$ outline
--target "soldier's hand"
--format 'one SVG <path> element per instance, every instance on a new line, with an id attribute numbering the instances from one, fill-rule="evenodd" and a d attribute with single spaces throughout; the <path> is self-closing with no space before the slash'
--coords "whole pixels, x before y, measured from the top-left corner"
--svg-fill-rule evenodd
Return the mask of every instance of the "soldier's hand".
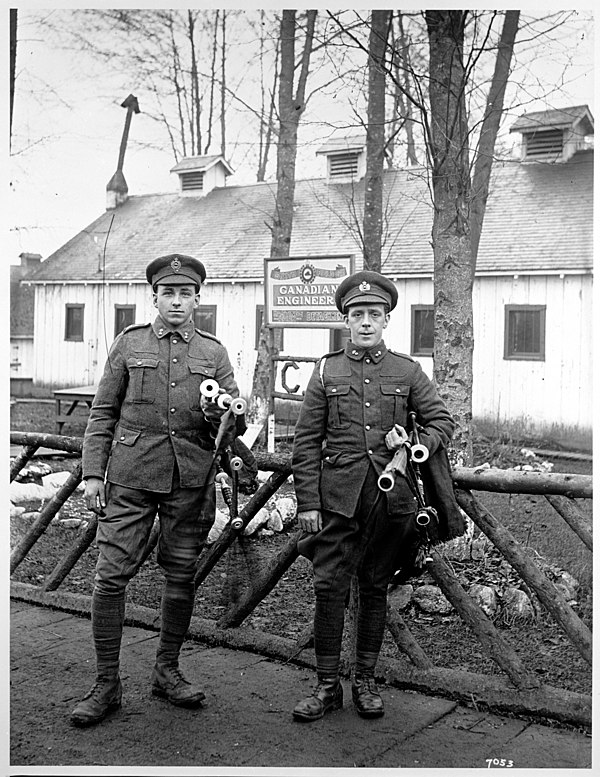
<path id="1" fill-rule="evenodd" d="M 322 520 L 321 513 L 318 509 L 299 512 L 297 516 L 299 528 L 307 532 L 315 533 L 321 530 L 322 526 Z"/>
<path id="2" fill-rule="evenodd" d="M 397 450 L 407 443 L 409 439 L 407 432 L 401 425 L 397 424 L 386 434 L 385 441 L 386 445 L 389 450 Z"/>
<path id="3" fill-rule="evenodd" d="M 100 516 L 104 516 L 104 509 L 106 506 L 106 500 L 105 485 L 102 479 L 94 477 L 86 478 L 85 485 L 84 498 L 87 508 Z"/>
<path id="4" fill-rule="evenodd" d="M 222 415 L 226 411 L 218 405 L 216 401 L 201 395 L 200 404 L 201 409 L 206 419 L 210 422 L 219 423 Z"/>

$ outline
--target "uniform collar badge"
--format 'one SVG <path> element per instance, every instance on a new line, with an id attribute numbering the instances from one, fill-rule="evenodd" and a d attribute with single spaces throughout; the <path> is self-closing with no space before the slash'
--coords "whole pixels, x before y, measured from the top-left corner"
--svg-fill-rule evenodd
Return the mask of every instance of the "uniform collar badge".
<path id="1" fill-rule="evenodd" d="M 359 290 L 363 292 L 370 291 L 371 287 L 369 283 L 366 281 L 362 281 L 359 286 Z"/>

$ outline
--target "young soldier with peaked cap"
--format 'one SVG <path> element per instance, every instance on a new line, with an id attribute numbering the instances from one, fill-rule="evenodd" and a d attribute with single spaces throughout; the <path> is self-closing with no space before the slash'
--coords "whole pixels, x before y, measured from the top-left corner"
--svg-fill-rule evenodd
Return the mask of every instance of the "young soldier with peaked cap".
<path id="1" fill-rule="evenodd" d="M 179 654 L 194 609 L 194 567 L 215 516 L 215 484 L 205 482 L 212 462 L 215 434 L 223 411 L 199 394 L 201 381 L 212 377 L 229 395 L 239 395 L 227 351 L 215 337 L 194 328 L 193 314 L 199 303 L 201 286 L 207 274 L 201 261 L 178 253 L 154 259 L 146 270 L 158 315 L 152 324 L 128 326 L 114 341 L 94 399 L 83 442 L 82 464 L 87 507 L 99 515 L 97 535 L 98 555 L 91 611 L 97 670 L 96 683 L 70 715 L 73 724 L 82 726 L 95 724 L 120 705 L 122 692 L 119 674 L 119 660 L 127 584 L 139 569 L 156 514 L 160 522 L 157 558 L 165 576 L 161 607 L 161 629 L 152 680 L 152 692 L 178 706 L 198 706 L 205 694 L 185 677 L 179 666 Z"/>
<path id="2" fill-rule="evenodd" d="M 338 287 L 335 299 L 352 336 L 344 349 L 322 357 L 309 381 L 295 431 L 292 466 L 298 505 L 298 523 L 307 534 L 299 543 L 300 552 L 313 560 L 315 600 L 314 639 L 318 683 L 311 696 L 299 702 L 293 712 L 295 720 L 313 721 L 342 706 L 344 693 L 338 676 L 345 608 L 353 574 L 358 574 L 359 599 L 356 634 L 355 674 L 352 686 L 352 699 L 360 716 L 377 717 L 384 714 L 384 704 L 373 677 L 384 634 L 388 584 L 397 569 L 402 553 L 413 543 L 416 501 L 404 477 L 397 477 L 393 490 L 385 494 L 377 486 L 378 477 L 407 437 L 405 429 L 409 410 L 415 410 L 424 430 L 420 438 L 431 453 L 448 444 L 454 429 L 453 420 L 433 385 L 413 358 L 388 350 L 382 337 L 398 298 L 396 287 L 388 278 L 376 272 L 362 271 L 349 276 Z"/>

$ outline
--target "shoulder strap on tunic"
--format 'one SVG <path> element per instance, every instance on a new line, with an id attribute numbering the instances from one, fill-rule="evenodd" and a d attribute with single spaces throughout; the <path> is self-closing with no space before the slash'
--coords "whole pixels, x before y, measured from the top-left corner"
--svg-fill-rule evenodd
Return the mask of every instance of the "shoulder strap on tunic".
<path id="1" fill-rule="evenodd" d="M 323 375 L 324 373 L 325 365 L 327 358 L 336 355 L 340 354 L 344 352 L 344 348 L 336 350 L 323 355 L 319 361 L 319 373 L 321 381 L 322 386 L 324 387 Z"/>
<path id="2" fill-rule="evenodd" d="M 148 323 L 140 323 L 136 324 L 136 323 L 128 325 L 122 330 L 121 334 L 124 334 L 133 330 L 149 327 L 151 326 L 151 323 L 147 322 Z"/>
<path id="3" fill-rule="evenodd" d="M 221 341 L 214 335 L 213 334 L 197 328 L 195 328 L 196 333 L 200 334 L 202 336 L 212 340 L 220 344 L 221 344 Z"/>

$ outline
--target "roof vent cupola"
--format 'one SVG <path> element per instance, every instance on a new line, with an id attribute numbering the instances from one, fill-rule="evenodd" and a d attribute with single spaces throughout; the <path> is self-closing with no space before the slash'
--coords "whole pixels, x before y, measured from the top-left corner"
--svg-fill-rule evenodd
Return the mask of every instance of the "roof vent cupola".
<path id="1" fill-rule="evenodd" d="M 215 188 L 225 187 L 227 176 L 233 174 L 233 170 L 221 155 L 185 157 L 169 171 L 176 172 L 179 177 L 181 196 L 204 196 Z"/>
<path id="2" fill-rule="evenodd" d="M 347 183 L 359 181 L 366 175 L 366 135 L 362 135 L 333 137 L 315 153 L 325 155 L 327 159 L 327 178 L 330 183 Z"/>
<path id="3" fill-rule="evenodd" d="M 522 115 L 510 128 L 510 132 L 518 132 L 522 133 L 521 152 L 521 161 L 566 162 L 577 152 L 590 147 L 585 137 L 594 134 L 594 121 L 587 105 L 543 111 Z"/>

